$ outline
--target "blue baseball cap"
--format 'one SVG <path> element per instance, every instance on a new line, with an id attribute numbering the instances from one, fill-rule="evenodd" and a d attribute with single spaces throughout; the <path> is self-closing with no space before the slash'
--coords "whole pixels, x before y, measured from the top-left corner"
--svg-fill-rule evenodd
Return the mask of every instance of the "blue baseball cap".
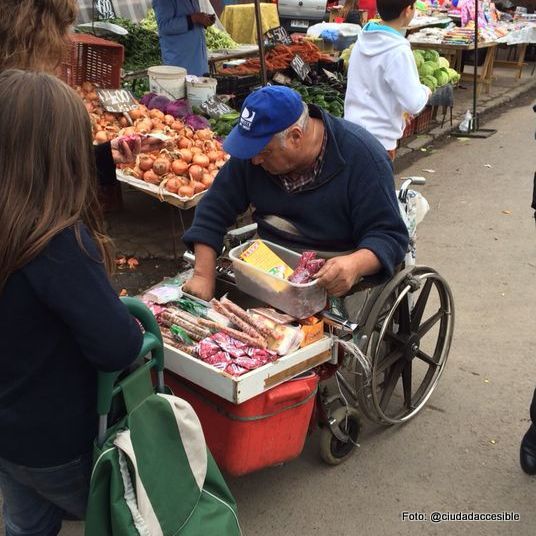
<path id="1" fill-rule="evenodd" d="M 274 135 L 285 130 L 296 122 L 303 112 L 303 105 L 301 97 L 295 90 L 282 86 L 266 86 L 250 94 L 244 102 L 238 124 L 233 129 L 225 140 L 223 146 L 225 151 L 235 158 L 247 160 L 257 155 L 270 141 Z"/>

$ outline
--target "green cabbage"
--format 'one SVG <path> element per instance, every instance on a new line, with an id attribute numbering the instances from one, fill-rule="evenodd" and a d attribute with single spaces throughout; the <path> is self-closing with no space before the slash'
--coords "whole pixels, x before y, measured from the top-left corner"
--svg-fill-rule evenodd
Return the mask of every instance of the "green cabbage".
<path id="1" fill-rule="evenodd" d="M 424 61 L 425 61 L 423 56 L 422 51 L 415 50 L 413 53 L 415 60 L 417 68 L 418 69 L 423 65 Z"/>
<path id="2" fill-rule="evenodd" d="M 428 87 L 432 92 L 436 90 L 437 88 L 437 81 L 433 76 L 429 75 L 430 76 L 426 76 L 421 79 L 421 83 Z"/>
<path id="3" fill-rule="evenodd" d="M 439 57 L 438 62 L 440 67 L 443 68 L 447 68 L 447 70 L 450 66 L 449 62 L 446 58 L 442 57 Z"/>
<path id="4" fill-rule="evenodd" d="M 434 78 L 435 78 L 437 82 L 437 86 L 440 87 L 448 84 L 449 82 L 449 76 L 446 70 L 447 69 L 439 69 L 434 72 Z"/>
<path id="5" fill-rule="evenodd" d="M 435 62 L 427 61 L 422 64 L 418 70 L 421 77 L 429 76 L 433 75 L 436 70 L 438 69 L 438 64 Z"/>
<path id="6" fill-rule="evenodd" d="M 438 61 L 440 56 L 438 52 L 434 50 L 428 50 L 424 51 L 424 57 L 425 61 L 431 61 L 436 62 Z"/>
<path id="7" fill-rule="evenodd" d="M 447 73 L 449 77 L 449 82 L 456 83 L 459 81 L 460 77 L 459 73 L 453 69 L 452 68 L 448 68 L 447 71 Z"/>

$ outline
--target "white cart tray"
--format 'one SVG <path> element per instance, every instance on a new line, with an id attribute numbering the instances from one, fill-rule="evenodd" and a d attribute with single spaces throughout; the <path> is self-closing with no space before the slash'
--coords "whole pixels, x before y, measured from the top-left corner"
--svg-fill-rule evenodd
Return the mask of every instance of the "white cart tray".
<path id="1" fill-rule="evenodd" d="M 333 341 L 329 336 L 283 357 L 274 362 L 249 372 L 239 377 L 233 377 L 199 360 L 168 345 L 164 345 L 165 361 L 165 368 L 187 380 L 235 404 L 240 404 L 298 375 L 330 360 Z"/>

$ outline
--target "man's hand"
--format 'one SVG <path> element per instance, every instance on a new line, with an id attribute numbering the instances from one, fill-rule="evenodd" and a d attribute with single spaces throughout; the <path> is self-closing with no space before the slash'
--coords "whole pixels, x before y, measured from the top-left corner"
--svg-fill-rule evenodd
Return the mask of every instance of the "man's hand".
<path id="1" fill-rule="evenodd" d="M 205 13 L 194 13 L 190 16 L 193 24 L 200 25 L 206 28 L 214 24 L 215 20 L 215 18 L 213 15 L 209 15 Z"/>
<path id="2" fill-rule="evenodd" d="M 203 300 L 208 302 L 214 297 L 215 285 L 215 281 L 214 277 L 206 277 L 194 274 L 194 276 L 188 281 L 187 281 L 183 287 L 184 291 Z"/>
<path id="3" fill-rule="evenodd" d="M 359 269 L 355 260 L 350 254 L 329 259 L 316 275 L 320 286 L 325 287 L 329 295 L 336 296 L 343 296 L 350 290 L 360 277 Z"/>
<path id="4" fill-rule="evenodd" d="M 327 260 L 325 264 L 315 276 L 321 286 L 325 287 L 329 295 L 340 297 L 347 294 L 354 285 L 364 276 L 373 274 L 377 272 L 381 269 L 381 263 L 372 251 L 366 249 L 362 249 L 351 254 L 337 257 Z"/>

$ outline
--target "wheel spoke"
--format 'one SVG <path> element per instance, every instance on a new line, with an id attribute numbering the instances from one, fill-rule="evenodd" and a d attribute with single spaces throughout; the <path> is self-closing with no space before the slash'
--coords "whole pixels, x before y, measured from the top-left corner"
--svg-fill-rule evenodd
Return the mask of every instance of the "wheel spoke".
<path id="1" fill-rule="evenodd" d="M 380 363 L 375 367 L 375 374 L 380 374 L 397 362 L 398 360 L 402 358 L 403 354 L 403 349 L 397 348 L 389 353 L 388 355 L 384 357 Z"/>
<path id="2" fill-rule="evenodd" d="M 433 279 L 427 279 L 424 286 L 421 291 L 413 310 L 412 314 L 411 325 L 412 330 L 416 330 L 420 324 L 424 313 L 431 290 L 433 283 Z"/>
<path id="3" fill-rule="evenodd" d="M 395 388 L 398 382 L 402 369 L 405 363 L 403 360 L 399 360 L 392 369 L 388 379 L 387 379 L 385 388 L 380 401 L 380 405 L 383 410 L 387 407 L 390 401 L 393 394 Z"/>
<path id="4" fill-rule="evenodd" d="M 410 335 L 411 331 L 411 320 L 409 308 L 409 301 L 407 293 L 402 299 L 398 311 L 399 319 L 399 333 L 407 335 Z"/>
<path id="5" fill-rule="evenodd" d="M 397 334 L 392 331 L 389 330 L 385 332 L 384 337 L 387 339 L 389 339 L 394 342 L 404 345 L 406 344 L 406 339 L 403 337 Z"/>
<path id="6" fill-rule="evenodd" d="M 407 409 L 412 409 L 412 362 L 408 362 L 402 371 L 402 380 L 403 386 L 404 402 Z"/>
<path id="7" fill-rule="evenodd" d="M 447 313 L 443 309 L 439 309 L 436 313 L 426 320 L 418 329 L 418 334 L 419 338 L 424 337 L 437 322 L 442 319 L 442 317 Z"/>
<path id="8" fill-rule="evenodd" d="M 438 363 L 437 362 L 433 360 L 433 358 L 426 353 L 421 350 L 418 350 L 416 357 L 433 367 L 437 367 Z"/>

